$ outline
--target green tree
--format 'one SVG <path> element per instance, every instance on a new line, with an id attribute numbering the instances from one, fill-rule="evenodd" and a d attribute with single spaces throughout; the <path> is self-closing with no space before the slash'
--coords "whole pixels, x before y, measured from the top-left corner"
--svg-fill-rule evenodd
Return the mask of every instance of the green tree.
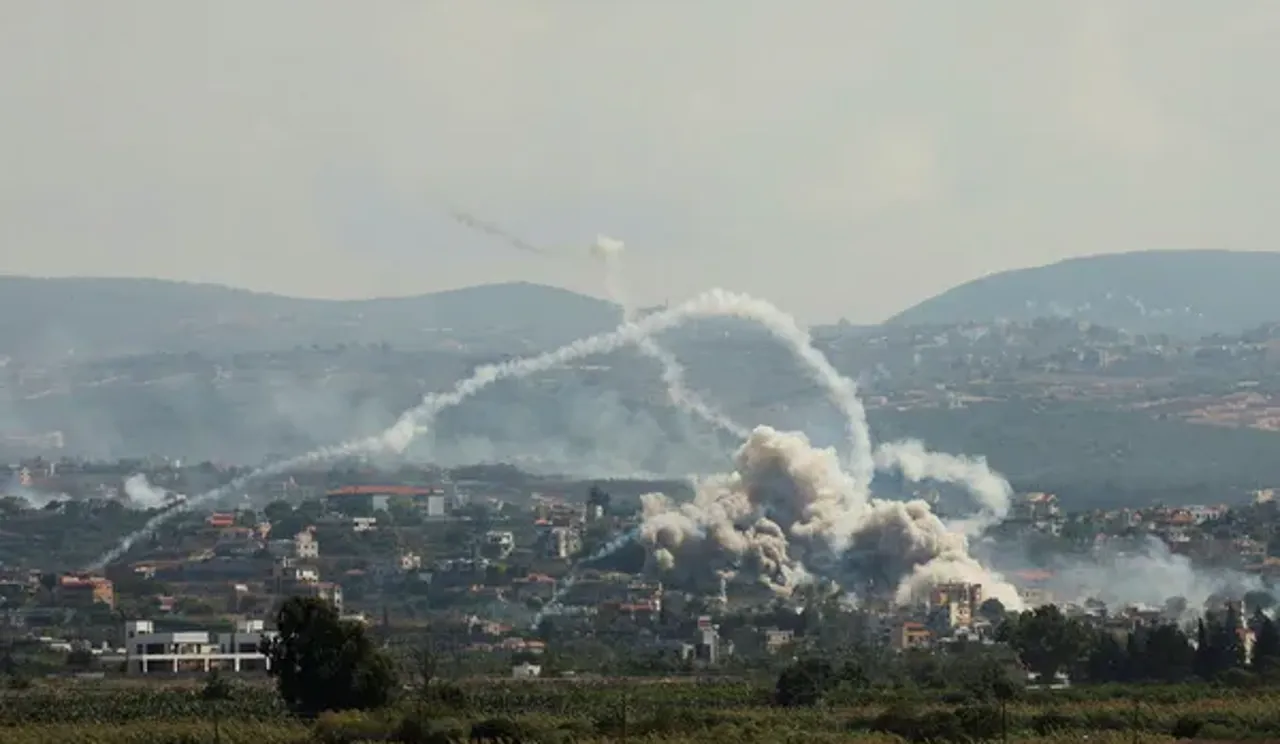
<path id="1" fill-rule="evenodd" d="M 316 598 L 292 597 L 282 605 L 276 617 L 278 636 L 263 642 L 262 651 L 270 660 L 270 672 L 277 680 L 279 693 L 289 707 L 300 714 L 314 715 L 327 710 L 368 709 L 379 707 L 388 702 L 397 684 L 394 666 L 390 658 L 375 647 L 362 623 L 342 620 L 332 604 Z"/>
<path id="2" fill-rule="evenodd" d="M 782 671 L 776 683 L 774 699 L 778 705 L 791 707 L 816 705 L 838 680 L 834 666 L 827 659 L 819 657 L 807 657 L 790 665 Z"/>
<path id="3" fill-rule="evenodd" d="M 612 498 L 610 494 L 597 486 L 592 485 L 588 493 L 587 503 L 589 507 L 598 507 L 602 514 L 609 514 Z"/>
<path id="4" fill-rule="evenodd" d="M 1276 604 L 1276 598 L 1269 592 L 1262 590 L 1253 590 L 1245 593 L 1243 600 L 1245 612 L 1253 615 L 1260 611 L 1264 612 L 1273 608 Z"/>
<path id="5" fill-rule="evenodd" d="M 293 507 L 288 501 L 282 500 L 276 500 L 267 504 L 263 509 L 264 517 L 273 525 L 293 515 L 294 511 Z"/>
<path id="6" fill-rule="evenodd" d="M 1003 604 L 997 599 L 993 597 L 987 599 L 981 603 L 978 610 L 978 614 L 994 626 L 998 626 L 1005 618 L 1007 610 Z"/>
<path id="7" fill-rule="evenodd" d="M 1132 634 L 1134 652 L 1131 659 L 1131 677 L 1141 680 L 1175 683 L 1182 682 L 1194 676 L 1196 651 L 1187 635 L 1175 624 L 1164 624 L 1154 628 Z"/>
<path id="8" fill-rule="evenodd" d="M 1078 622 L 1063 615 L 1057 605 L 1047 605 L 1023 613 L 1006 621 L 998 632 L 999 639 L 1008 643 L 1018 654 L 1022 662 L 1043 682 L 1048 683 L 1060 672 L 1069 671 L 1082 660 L 1089 649 L 1091 638 L 1086 628 Z"/>
<path id="9" fill-rule="evenodd" d="M 1260 611 L 1255 614 L 1254 625 L 1256 637 L 1252 652 L 1251 664 L 1254 670 L 1261 674 L 1270 676 L 1280 672 L 1280 631 L 1277 627 L 1276 622 Z"/>

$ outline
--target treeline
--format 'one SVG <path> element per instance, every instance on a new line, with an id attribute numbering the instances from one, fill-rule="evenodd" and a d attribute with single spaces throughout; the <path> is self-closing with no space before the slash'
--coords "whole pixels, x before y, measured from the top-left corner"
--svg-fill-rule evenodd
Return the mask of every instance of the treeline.
<path id="1" fill-rule="evenodd" d="M 1272 679 L 1280 675 L 1280 632 L 1275 621 L 1260 608 L 1247 618 L 1234 603 L 1220 611 L 1204 613 L 1191 632 L 1172 622 L 1134 627 L 1126 632 L 1094 627 L 1085 620 L 1067 617 L 1053 604 L 1012 616 L 997 631 L 997 639 L 1006 642 L 1018 655 L 1027 670 L 1045 682 L 1063 673 L 1075 681 L 1098 683 L 1135 682 L 1181 683 L 1196 680 L 1208 682 L 1233 681 L 1243 683 L 1253 678 Z"/>

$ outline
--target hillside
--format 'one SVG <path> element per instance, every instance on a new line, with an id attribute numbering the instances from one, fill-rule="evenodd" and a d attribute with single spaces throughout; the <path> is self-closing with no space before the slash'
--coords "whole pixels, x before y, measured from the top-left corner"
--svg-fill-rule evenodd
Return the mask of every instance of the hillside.
<path id="1" fill-rule="evenodd" d="M 963 284 L 905 310 L 887 322 L 896 325 L 934 324 L 1003 319 L 1026 321 L 1036 317 L 1066 316 L 1136 332 L 1189 336 L 1220 332 L 1235 332 L 1280 318 L 1280 300 L 1275 289 L 1280 280 L 1280 253 L 1217 251 L 1147 251 L 1070 259 L 1042 267 L 1001 272 Z"/>
<path id="2" fill-rule="evenodd" d="M 60 357 L 73 350 L 80 357 L 196 350 L 214 352 L 291 348 L 298 345 L 386 343 L 414 348 L 433 348 L 442 344 L 490 339 L 522 348 L 551 346 L 616 325 L 621 313 L 612 303 L 552 287 L 525 283 L 487 285 L 411 297 L 348 301 L 300 299 L 219 286 L 147 279 L 67 278 L 36 278 L 0 276 L 0 355 Z"/>

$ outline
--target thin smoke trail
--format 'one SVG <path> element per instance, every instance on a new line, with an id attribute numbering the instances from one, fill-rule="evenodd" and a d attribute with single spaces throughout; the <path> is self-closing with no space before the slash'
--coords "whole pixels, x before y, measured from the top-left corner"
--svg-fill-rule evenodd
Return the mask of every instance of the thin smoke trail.
<path id="1" fill-rule="evenodd" d="M 744 440 L 749 434 L 749 430 L 707 403 L 696 393 L 688 388 L 685 382 L 685 370 L 673 354 L 651 337 L 647 336 L 638 340 L 636 345 L 638 350 L 658 363 L 662 370 L 661 377 L 673 405 L 716 429 L 725 432 L 739 440 Z M 592 250 L 604 262 L 606 290 L 610 297 L 622 307 L 624 321 L 630 322 L 636 314 L 621 278 L 620 262 L 623 249 L 623 243 L 600 236 Z"/>
<path id="2" fill-rule="evenodd" d="M 523 251 L 537 253 L 547 253 L 544 249 L 538 247 L 513 235 L 495 224 L 456 209 L 451 209 L 447 212 L 456 221 L 465 226 L 502 241 L 513 247 Z"/>
<path id="3" fill-rule="evenodd" d="M 581 339 L 561 348 L 535 356 L 477 368 L 471 377 L 460 381 L 451 392 L 426 396 L 420 405 L 403 413 L 397 422 L 380 435 L 344 442 L 274 463 L 239 477 L 224 486 L 196 496 L 176 508 L 157 515 L 89 567 L 97 570 L 120 557 L 137 541 L 177 515 L 202 504 L 219 500 L 257 479 L 273 476 L 299 467 L 360 454 L 380 452 L 401 453 L 418 436 L 423 434 L 438 412 L 458 404 L 497 381 L 545 371 L 586 356 L 607 353 L 700 317 L 736 317 L 755 321 L 789 347 L 805 363 L 808 370 L 825 389 L 846 420 L 857 477 L 868 484 L 874 469 L 866 415 L 853 383 L 839 374 L 811 344 L 808 334 L 791 317 L 766 301 L 715 288 L 680 305 L 624 324 L 613 331 Z"/>
<path id="4" fill-rule="evenodd" d="M 577 582 L 579 569 L 586 564 L 596 562 L 616 553 L 628 544 L 640 536 L 640 528 L 636 527 L 614 538 L 588 556 L 576 562 L 570 572 L 560 584 L 544 606 L 535 616 L 532 623 L 532 627 L 537 628 L 547 613 L 558 608 L 562 600 Z"/>

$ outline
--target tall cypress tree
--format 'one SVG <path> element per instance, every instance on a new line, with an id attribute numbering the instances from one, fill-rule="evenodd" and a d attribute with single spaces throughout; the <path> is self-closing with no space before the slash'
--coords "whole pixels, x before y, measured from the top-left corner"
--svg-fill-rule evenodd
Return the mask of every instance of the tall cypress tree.
<path id="1" fill-rule="evenodd" d="M 1193 664 L 1195 674 L 1202 679 L 1208 680 L 1214 676 L 1216 664 L 1214 658 L 1215 654 L 1211 637 L 1204 618 L 1200 618 L 1197 622 L 1196 646 Z"/>
<path id="2" fill-rule="evenodd" d="M 1260 674 L 1267 675 L 1274 675 L 1280 671 L 1280 630 L 1277 626 L 1276 622 L 1259 610 L 1254 617 L 1254 622 L 1256 638 L 1253 647 L 1252 668 Z"/>

